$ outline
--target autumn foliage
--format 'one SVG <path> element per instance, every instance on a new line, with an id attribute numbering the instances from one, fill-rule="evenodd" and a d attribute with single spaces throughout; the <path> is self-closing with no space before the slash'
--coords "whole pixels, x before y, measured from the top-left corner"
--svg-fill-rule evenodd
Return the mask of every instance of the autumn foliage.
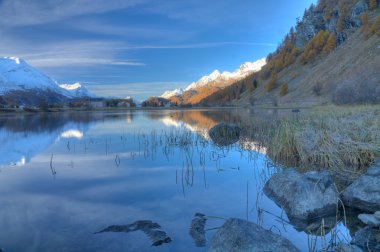
<path id="1" fill-rule="evenodd" d="M 332 33 L 329 37 L 323 50 L 323 52 L 328 53 L 332 52 L 336 47 L 337 43 L 337 38 L 335 33 Z"/>
<path id="2" fill-rule="evenodd" d="M 334 33 L 330 35 L 327 31 L 323 30 L 316 35 L 316 36 L 311 39 L 305 47 L 303 54 L 301 55 L 301 59 L 300 59 L 302 64 L 306 64 L 314 61 L 317 56 L 324 52 L 324 53 L 328 53 L 335 49 L 336 45 L 336 36 Z"/>
<path id="3" fill-rule="evenodd" d="M 277 85 L 278 83 L 278 78 L 277 74 L 273 73 L 271 77 L 267 84 L 266 83 L 265 90 L 268 92 L 272 91 Z"/>
<path id="4" fill-rule="evenodd" d="M 370 31 L 373 34 L 377 34 L 375 35 L 380 36 L 380 15 L 379 15 L 371 26 Z"/>
<path id="5" fill-rule="evenodd" d="M 378 7 L 377 0 L 369 0 L 369 4 L 368 2 L 369 6 L 369 9 L 372 10 L 373 10 Z"/>
<path id="6" fill-rule="evenodd" d="M 280 91 L 280 95 L 281 97 L 286 95 L 288 92 L 288 84 L 286 81 L 286 83 L 282 85 Z"/>
<path id="7" fill-rule="evenodd" d="M 275 53 L 268 55 L 267 59 L 268 63 L 263 70 L 263 76 L 265 80 L 273 74 L 271 73 L 277 73 L 289 66 L 295 62 L 302 51 L 295 46 L 295 34 L 292 28 L 290 32 L 286 37 L 284 41 L 276 51 Z"/>

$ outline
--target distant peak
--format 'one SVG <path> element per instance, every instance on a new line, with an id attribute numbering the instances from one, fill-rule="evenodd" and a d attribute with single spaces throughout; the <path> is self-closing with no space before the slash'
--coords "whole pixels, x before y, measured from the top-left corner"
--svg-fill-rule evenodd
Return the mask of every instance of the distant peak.
<path id="1" fill-rule="evenodd" d="M 3 57 L 2 60 L 6 62 L 12 63 L 18 65 L 23 64 L 26 62 L 22 59 L 17 57 Z"/>
<path id="2" fill-rule="evenodd" d="M 234 80 L 238 80 L 245 77 L 249 74 L 259 71 L 266 63 L 266 58 L 265 58 L 252 62 L 246 62 L 242 64 L 239 68 L 232 72 L 224 71 L 222 74 L 219 70 L 215 70 L 209 75 L 204 76 L 197 81 L 192 83 L 183 90 L 181 89 L 177 89 L 169 91 L 164 92 L 160 97 L 169 98 L 174 96 L 181 95 L 185 91 L 195 90 L 213 83 L 217 85 L 222 84 L 223 86 L 223 82 L 230 82 Z"/>
<path id="3" fill-rule="evenodd" d="M 60 87 L 65 89 L 68 90 L 75 90 L 80 88 L 83 86 L 78 82 L 77 82 L 73 84 L 61 84 L 59 85 Z"/>

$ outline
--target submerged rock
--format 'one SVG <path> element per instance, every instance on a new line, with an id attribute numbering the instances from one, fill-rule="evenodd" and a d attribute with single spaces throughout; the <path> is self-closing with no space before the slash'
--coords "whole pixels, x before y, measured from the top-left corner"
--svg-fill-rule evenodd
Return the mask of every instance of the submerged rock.
<path id="1" fill-rule="evenodd" d="M 220 123 L 209 130 L 209 135 L 212 140 L 216 145 L 221 146 L 227 146 L 235 143 L 239 140 L 240 136 L 241 130 L 238 126 L 234 125 L 224 124 L 226 123 Z"/>
<path id="2" fill-rule="evenodd" d="M 292 169 L 288 169 L 276 174 L 271 177 L 264 187 L 264 193 L 284 209 L 291 221 L 302 222 L 314 222 L 313 220 L 326 216 L 335 216 L 337 210 L 338 194 L 337 190 L 330 173 L 326 171 L 322 172 L 310 172 L 302 174 Z"/>
<path id="3" fill-rule="evenodd" d="M 356 208 L 362 210 L 366 212 L 375 212 L 380 210 L 380 159 L 378 159 L 368 170 L 365 174 L 360 177 L 342 192 L 341 196 L 343 201 L 345 205 L 352 208 Z"/>
<path id="4" fill-rule="evenodd" d="M 204 247 L 206 244 L 206 234 L 205 227 L 207 219 L 204 214 L 198 213 L 196 213 L 194 218 L 191 223 L 189 233 L 192 238 L 194 242 L 197 247 Z"/>
<path id="5" fill-rule="evenodd" d="M 379 211 L 374 214 L 360 214 L 358 217 L 361 221 L 371 227 L 380 227 L 380 211 Z"/>
<path id="6" fill-rule="evenodd" d="M 247 251 L 264 252 L 271 251 L 294 252 L 299 251 L 291 242 L 284 238 L 267 230 L 266 230 L 255 224 L 247 221 L 233 218 L 226 221 L 222 227 L 217 231 L 212 239 L 211 244 L 207 251 L 212 252 L 222 252 L 227 251 L 232 252 Z"/>
<path id="7" fill-rule="evenodd" d="M 157 223 L 155 223 L 149 220 L 141 220 L 130 224 L 124 225 L 112 225 L 100 231 L 94 233 L 97 234 L 107 232 L 122 232 L 127 233 L 131 232 L 140 231 L 144 232 L 151 240 L 152 242 L 152 246 L 159 246 L 165 243 L 169 243 L 173 240 L 168 236 L 167 235 L 165 231 L 160 230 L 161 226 Z"/>
<path id="8" fill-rule="evenodd" d="M 304 232 L 311 235 L 320 236 L 322 229 L 324 233 L 328 233 L 333 229 L 336 227 L 337 221 L 336 215 L 331 214 L 331 216 L 323 216 L 316 218 L 305 220 L 296 219 L 291 217 L 289 218 L 292 225 L 297 231 Z"/>

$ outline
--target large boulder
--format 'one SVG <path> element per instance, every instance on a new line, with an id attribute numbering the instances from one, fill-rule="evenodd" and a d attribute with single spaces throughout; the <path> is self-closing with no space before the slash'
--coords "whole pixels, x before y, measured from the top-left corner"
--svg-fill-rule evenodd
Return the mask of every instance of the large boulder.
<path id="1" fill-rule="evenodd" d="M 239 140 L 240 136 L 241 130 L 238 126 L 230 124 L 220 123 L 209 130 L 209 135 L 212 140 L 216 145 L 221 146 L 227 146 L 235 143 Z"/>
<path id="2" fill-rule="evenodd" d="M 276 174 L 271 177 L 264 187 L 264 193 L 270 198 L 276 202 L 279 206 L 285 210 L 291 222 L 308 222 L 322 217 L 335 216 L 337 210 L 338 194 L 335 184 L 329 172 L 325 171 L 321 172 L 310 172 L 302 174 L 292 169 L 288 169 Z"/>
<path id="3" fill-rule="evenodd" d="M 232 218 L 226 221 L 222 227 L 218 230 L 211 240 L 211 244 L 207 251 L 212 252 L 223 252 L 227 251 L 232 252 L 236 252 L 243 251 L 247 252 L 251 251 L 258 252 L 278 251 L 289 252 L 294 252 L 299 251 L 290 241 L 280 236 L 262 228 L 254 223 L 239 219 Z"/>
<path id="4" fill-rule="evenodd" d="M 367 172 L 356 180 L 348 187 L 342 192 L 341 197 L 345 205 L 354 208 L 362 210 L 366 212 L 372 213 L 380 210 L 380 158 L 375 163 L 375 164 L 370 167 Z"/>

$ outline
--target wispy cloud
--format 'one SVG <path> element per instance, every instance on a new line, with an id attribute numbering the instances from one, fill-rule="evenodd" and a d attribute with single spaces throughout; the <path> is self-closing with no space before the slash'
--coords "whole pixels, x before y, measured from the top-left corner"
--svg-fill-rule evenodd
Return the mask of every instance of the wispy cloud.
<path id="1" fill-rule="evenodd" d="M 108 65 L 127 66 L 145 66 L 145 63 L 135 59 L 126 59 L 121 56 L 118 49 L 114 49 L 121 46 L 121 44 L 113 41 L 79 40 L 74 40 L 62 42 L 47 41 L 36 44 L 32 44 L 25 41 L 14 39 L 9 38 L 0 41 L 0 55 L 5 55 L 21 57 L 27 60 L 27 62 L 36 67 L 48 67 L 50 68 L 72 66 L 70 67 L 81 66 Z"/>
<path id="2" fill-rule="evenodd" d="M 58 67 L 69 66 L 73 67 L 78 66 L 84 66 L 103 65 L 126 66 L 144 66 L 147 64 L 131 60 L 122 60 L 110 59 L 88 58 L 73 57 L 71 58 L 42 58 L 30 59 L 28 62 L 32 65 L 38 67 L 46 67 L 44 68 L 53 67 Z"/>
<path id="3" fill-rule="evenodd" d="M 75 39 L 64 41 L 42 41 L 37 44 L 8 35 L 3 37 L 0 43 L 0 55 L 15 56 L 26 59 L 29 63 L 37 67 L 48 67 L 52 68 L 56 67 L 75 66 L 109 65 L 128 66 L 145 66 L 147 62 L 142 62 L 138 59 L 131 59 L 125 58 L 129 51 L 140 50 L 160 50 L 197 49 L 230 46 L 257 46 L 274 47 L 277 45 L 270 43 L 238 42 L 229 41 L 196 43 L 172 44 L 125 45 L 122 41 L 92 40 L 75 40 Z"/>
<path id="4" fill-rule="evenodd" d="M 86 32 L 92 34 L 109 35 L 120 38 L 145 39 L 163 40 L 165 41 L 169 40 L 176 41 L 176 40 L 181 41 L 186 40 L 194 36 L 197 32 L 191 29 L 175 29 L 168 27 L 163 27 L 156 25 L 151 25 L 147 26 L 141 25 L 131 25 L 125 24 L 121 25 L 100 20 L 92 18 L 86 18 L 88 19 L 74 20 L 70 20 L 64 23 L 71 29 L 76 30 L 83 32 Z"/>
<path id="5" fill-rule="evenodd" d="M 145 3 L 149 0 L 111 0 L 113 1 L 105 0 L 58 0 L 31 1 L 19 0 L 5 0 L 0 2 L 0 24 L 11 26 L 19 26 L 40 24 L 52 22 L 76 16 L 100 13 L 112 11 L 135 6 L 139 4 Z"/>
<path id="6" fill-rule="evenodd" d="M 272 47 L 276 47 L 276 44 L 272 43 L 265 43 L 245 42 L 221 41 L 223 42 L 212 42 L 198 43 L 182 44 L 178 44 L 156 45 L 134 45 L 124 46 L 116 49 L 122 50 L 153 49 L 188 49 L 205 48 L 209 48 L 226 46 L 230 45 L 243 46 L 259 46 Z"/>

